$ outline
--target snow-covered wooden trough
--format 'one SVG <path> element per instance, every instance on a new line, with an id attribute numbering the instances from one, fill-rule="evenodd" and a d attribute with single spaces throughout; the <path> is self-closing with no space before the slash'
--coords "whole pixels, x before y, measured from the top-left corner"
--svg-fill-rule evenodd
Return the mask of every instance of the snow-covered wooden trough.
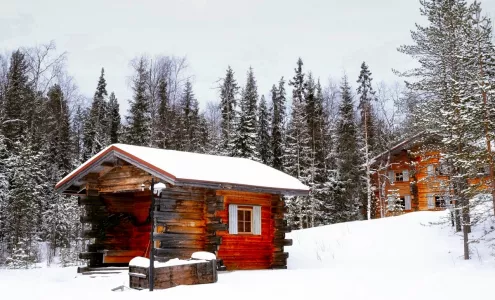
<path id="1" fill-rule="evenodd" d="M 198 255 L 193 255 L 193 259 L 187 260 L 173 259 L 164 263 L 158 262 L 154 262 L 154 267 L 153 280 L 155 289 L 165 289 L 181 285 L 189 285 L 213 283 L 217 282 L 218 278 L 217 273 L 216 259 L 212 259 L 209 257 L 205 257 L 204 253 L 198 253 Z M 129 287 L 135 289 L 149 289 L 149 259 L 141 257 L 135 257 L 129 264 Z"/>

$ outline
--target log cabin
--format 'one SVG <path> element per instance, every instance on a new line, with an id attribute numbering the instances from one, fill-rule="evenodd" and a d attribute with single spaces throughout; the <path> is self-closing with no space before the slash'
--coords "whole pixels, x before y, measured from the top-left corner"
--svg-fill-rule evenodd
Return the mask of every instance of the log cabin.
<path id="1" fill-rule="evenodd" d="M 55 185 L 56 192 L 77 196 L 79 205 L 83 206 L 81 220 L 85 228 L 83 237 L 90 240 L 86 252 L 80 253 L 80 258 L 88 260 L 88 267 L 125 265 L 136 256 L 148 257 L 153 254 L 156 261 L 166 261 L 173 258 L 188 259 L 195 251 L 213 252 L 228 270 L 241 269 L 286 269 L 288 254 L 283 248 L 292 244 L 291 240 L 284 237 L 290 230 L 284 218 L 286 208 L 282 195 L 308 195 L 309 188 L 296 179 L 282 172 L 252 160 L 134 146 L 122 144 L 113 144 L 103 150 L 77 168 Z M 153 227 L 153 246 L 151 242 L 152 223 Z"/>
<path id="2" fill-rule="evenodd" d="M 396 214 L 395 207 L 390 202 L 397 200 L 400 207 L 400 214 L 415 211 L 427 211 L 444 210 L 453 204 L 448 167 L 442 162 L 442 142 L 435 136 L 425 132 L 421 132 L 398 143 L 388 151 L 384 152 L 373 159 L 375 172 L 372 176 L 372 180 L 375 199 L 379 199 L 374 212 L 376 218 L 383 217 Z M 479 168 L 477 176 L 469 179 L 467 183 L 477 186 L 482 191 L 488 191 L 490 186 L 489 167 L 482 164 Z"/>

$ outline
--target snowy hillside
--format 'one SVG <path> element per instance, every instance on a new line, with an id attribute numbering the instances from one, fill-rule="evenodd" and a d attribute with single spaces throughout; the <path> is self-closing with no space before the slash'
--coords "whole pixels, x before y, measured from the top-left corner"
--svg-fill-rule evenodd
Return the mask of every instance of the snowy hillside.
<path id="1" fill-rule="evenodd" d="M 76 274 L 75 268 L 55 268 L 27 270 L 0 270 L 0 290 L 3 298 L 30 299 L 134 299 L 138 296 L 144 299 L 160 296 L 164 299 L 218 299 L 220 295 L 229 295 L 228 299 L 250 299 L 256 298 L 289 299 L 433 299 L 461 299 L 481 297 L 491 294 L 495 276 L 495 259 L 486 243 L 471 244 L 473 260 L 463 262 L 461 236 L 453 234 L 447 225 L 429 225 L 429 223 L 445 221 L 446 212 L 419 212 L 378 220 L 351 222 L 292 232 L 290 235 L 295 244 L 290 248 L 289 270 L 244 271 L 224 272 L 220 274 L 218 284 L 183 286 L 155 292 L 128 290 L 113 293 L 110 289 L 128 283 L 127 273 L 94 277 Z M 472 237 L 478 236 L 495 223 L 493 219 L 473 229 Z"/>

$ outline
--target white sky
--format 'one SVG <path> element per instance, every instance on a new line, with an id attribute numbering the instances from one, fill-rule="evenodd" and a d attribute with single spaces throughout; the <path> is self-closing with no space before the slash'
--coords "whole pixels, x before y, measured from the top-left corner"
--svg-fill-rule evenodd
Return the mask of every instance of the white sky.
<path id="1" fill-rule="evenodd" d="M 194 90 L 200 103 L 218 99 L 215 81 L 223 76 L 228 65 L 234 69 L 238 82 L 244 86 L 247 69 L 253 66 L 260 93 L 268 95 L 272 84 L 278 82 L 280 77 L 291 78 L 298 57 L 302 56 L 306 70 L 310 70 L 326 84 L 329 77 L 339 80 L 345 70 L 353 84 L 357 78 L 362 60 L 367 62 L 376 81 L 390 82 L 398 80 L 391 72 L 392 68 L 404 69 L 412 61 L 395 50 L 399 45 L 410 42 L 410 30 L 414 28 L 414 23 L 422 21 L 419 11 L 419 0 L 246 0 L 161 0 L 119 1 L 89 0 L 81 1 L 47 0 L 0 0 L 0 50 L 11 50 L 21 46 L 30 46 L 55 40 L 58 50 L 68 52 L 68 70 L 76 79 L 82 93 L 89 97 L 93 96 L 101 67 L 105 67 L 108 90 L 115 92 L 122 106 L 127 109 L 127 100 L 133 96 L 126 80 L 131 72 L 128 63 L 133 57 L 142 53 L 187 56 L 190 67 L 189 72 L 194 75 Z M 495 0 L 483 0 L 484 13 L 492 14 L 495 10 Z"/>

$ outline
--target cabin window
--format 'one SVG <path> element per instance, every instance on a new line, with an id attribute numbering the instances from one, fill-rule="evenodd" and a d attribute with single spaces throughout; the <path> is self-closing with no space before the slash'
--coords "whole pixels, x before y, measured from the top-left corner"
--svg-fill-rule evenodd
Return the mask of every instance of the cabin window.
<path id="1" fill-rule="evenodd" d="M 435 207 L 438 208 L 443 208 L 447 207 L 451 205 L 451 201 L 450 200 L 445 198 L 446 197 L 439 196 L 435 196 Z"/>
<path id="2" fill-rule="evenodd" d="M 407 170 L 401 170 L 403 171 L 395 172 L 393 176 L 394 178 L 394 180 L 392 181 L 401 182 L 409 181 L 409 171 Z"/>
<path id="3" fill-rule="evenodd" d="M 229 204 L 229 234 L 246 234 L 261 235 L 261 206 L 253 205 L 245 205 Z"/>
<path id="4" fill-rule="evenodd" d="M 252 233 L 253 231 L 252 225 L 253 225 L 252 219 L 253 215 L 253 208 L 251 207 L 239 206 L 238 209 L 238 233 Z"/>
<path id="5" fill-rule="evenodd" d="M 482 166 L 484 167 L 479 167 L 478 170 L 478 175 L 485 176 L 490 174 L 490 171 L 489 166 Z"/>
<path id="6" fill-rule="evenodd" d="M 395 181 L 400 182 L 404 181 L 403 178 L 403 173 L 401 172 L 396 172 L 395 175 Z"/>

